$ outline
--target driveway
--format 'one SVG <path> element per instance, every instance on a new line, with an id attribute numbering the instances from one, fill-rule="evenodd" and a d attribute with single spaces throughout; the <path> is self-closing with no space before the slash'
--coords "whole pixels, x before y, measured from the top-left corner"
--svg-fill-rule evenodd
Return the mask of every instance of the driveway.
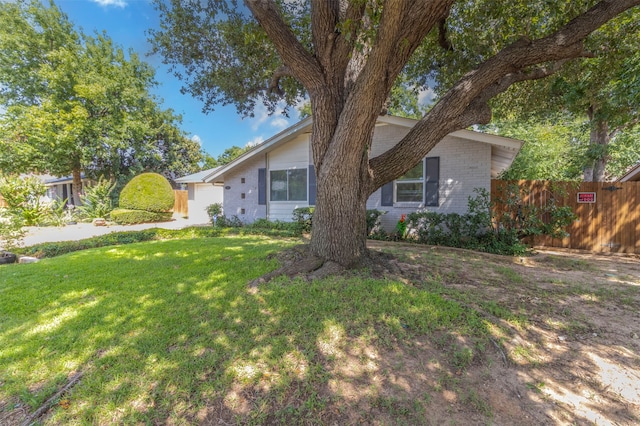
<path id="1" fill-rule="evenodd" d="M 153 228 L 174 229 L 180 229 L 191 226 L 207 226 L 207 223 L 202 223 L 181 218 L 177 218 L 169 222 L 139 224 L 135 225 L 118 225 L 114 224 L 106 226 L 95 226 L 90 223 L 79 223 L 75 225 L 69 225 L 62 227 L 28 227 L 26 236 L 23 241 L 25 247 L 47 242 L 70 241 L 74 241 L 115 232 L 130 231 L 135 231 Z"/>

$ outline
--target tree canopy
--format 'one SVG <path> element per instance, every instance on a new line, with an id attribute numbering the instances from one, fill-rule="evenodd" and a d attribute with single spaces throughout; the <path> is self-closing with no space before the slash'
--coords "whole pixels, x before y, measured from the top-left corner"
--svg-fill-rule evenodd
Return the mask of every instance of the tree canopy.
<path id="1" fill-rule="evenodd" d="M 169 178 L 195 171 L 201 158 L 200 145 L 189 140 L 178 128 L 180 118 L 170 110 L 162 110 L 149 91 L 156 85 L 153 69 L 131 51 L 127 52 L 115 45 L 106 34 L 86 35 L 76 31 L 66 16 L 52 2 L 46 7 L 36 0 L 0 3 L 0 87 L 0 103 L 4 110 L 0 118 L 0 166 L 4 171 L 23 172 L 44 172 L 58 176 L 73 175 L 75 188 L 79 188 L 81 172 L 91 177 L 106 176 L 112 179 L 124 180 L 143 170 L 152 170 L 167 174 Z"/>
<path id="2" fill-rule="evenodd" d="M 587 0 L 576 2 L 518 1 L 506 4 L 489 0 L 370 0 L 311 0 L 260 0 L 203 2 L 197 1 L 155 0 L 161 16 L 161 28 L 151 33 L 155 48 L 185 81 L 185 90 L 202 100 L 206 111 L 218 104 L 234 104 L 242 114 L 249 114 L 258 101 L 274 110 L 282 105 L 293 106 L 304 96 L 309 96 L 313 118 L 311 147 L 317 180 L 317 197 L 310 247 L 315 256 L 346 266 L 357 262 L 365 256 L 366 200 L 376 189 L 407 172 L 447 134 L 477 124 L 487 124 L 491 119 L 491 100 L 516 83 L 548 77 L 572 60 L 593 56 L 587 39 L 600 27 L 639 4 L 640 0 Z M 432 85 L 439 99 L 398 144 L 376 157 L 370 157 L 369 150 L 377 116 L 386 109 L 393 89 L 400 82 L 419 90 Z"/>
<path id="3" fill-rule="evenodd" d="M 620 175 L 620 170 L 625 169 L 639 159 L 623 152 L 628 151 L 640 119 L 640 10 L 635 7 L 612 20 L 595 32 L 586 41 L 586 46 L 593 55 L 580 61 L 571 61 L 549 78 L 514 86 L 494 101 L 494 110 L 499 118 L 506 121 L 530 121 L 535 118 L 540 122 L 557 122 L 556 117 L 570 115 L 577 121 L 583 121 L 588 131 L 572 144 L 579 146 L 577 161 L 582 161 L 581 168 L 593 171 L 591 180 L 600 181 Z M 640 152 L 640 140 L 636 140 L 635 150 Z"/>

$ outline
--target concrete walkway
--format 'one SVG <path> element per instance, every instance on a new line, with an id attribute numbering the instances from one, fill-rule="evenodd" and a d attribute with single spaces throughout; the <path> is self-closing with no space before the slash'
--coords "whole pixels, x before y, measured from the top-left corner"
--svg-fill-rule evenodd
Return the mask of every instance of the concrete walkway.
<path id="1" fill-rule="evenodd" d="M 46 242 L 71 241 L 75 241 L 92 237 L 116 232 L 129 231 L 135 231 L 153 228 L 174 229 L 180 229 L 191 226 L 206 226 L 210 224 L 200 223 L 181 218 L 177 218 L 169 222 L 139 224 L 137 225 L 123 225 L 95 226 L 90 223 L 79 223 L 75 225 L 69 225 L 62 227 L 28 227 L 26 236 L 23 241 L 25 247 Z"/>

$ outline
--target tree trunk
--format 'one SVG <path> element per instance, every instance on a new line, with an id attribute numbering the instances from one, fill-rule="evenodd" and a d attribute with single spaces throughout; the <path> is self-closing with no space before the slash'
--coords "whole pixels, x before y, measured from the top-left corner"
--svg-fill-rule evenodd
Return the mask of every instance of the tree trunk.
<path id="1" fill-rule="evenodd" d="M 82 186 L 81 171 L 78 169 L 74 169 L 72 173 L 73 178 L 72 179 L 72 195 L 71 200 L 74 206 L 80 206 L 81 204 L 80 194 L 81 194 L 83 190 Z"/>
<path id="2" fill-rule="evenodd" d="M 594 151 L 597 155 L 594 161 L 592 180 L 594 182 L 605 182 L 605 169 L 607 161 L 607 147 L 610 141 L 609 128 L 608 123 L 605 121 L 598 120 L 592 126 L 590 134 L 590 143 Z"/>
<path id="3" fill-rule="evenodd" d="M 327 260 L 335 262 L 346 267 L 357 266 L 366 254 L 366 202 L 368 197 L 367 193 L 362 191 L 363 185 L 358 176 L 358 167 L 345 161 L 330 168 L 332 173 L 318 173 L 317 184 L 317 206 L 314 212 L 312 235 L 310 247 L 313 254 Z"/>

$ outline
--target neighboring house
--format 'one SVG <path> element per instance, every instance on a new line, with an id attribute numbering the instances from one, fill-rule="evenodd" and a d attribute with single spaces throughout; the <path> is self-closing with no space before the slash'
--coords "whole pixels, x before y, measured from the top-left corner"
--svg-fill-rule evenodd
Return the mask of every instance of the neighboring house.
<path id="1" fill-rule="evenodd" d="M 216 184 L 205 182 L 204 178 L 210 175 L 221 167 L 219 167 L 202 171 L 176 179 L 175 182 L 181 184 L 182 188 L 188 190 L 188 210 L 189 220 L 201 223 L 208 223 L 210 219 L 206 210 L 209 205 L 216 203 L 222 204 L 223 200 L 223 187 L 221 183 Z"/>
<path id="2" fill-rule="evenodd" d="M 41 178 L 47 188 L 46 196 L 51 199 L 62 200 L 67 200 L 67 204 L 73 204 L 73 178 L 70 176 L 58 178 L 46 175 L 42 175 Z M 90 183 L 89 179 L 83 174 L 81 174 L 82 185 L 85 186 Z"/>
<path id="3" fill-rule="evenodd" d="M 450 134 L 435 146 L 425 159 L 401 178 L 387 184 L 372 194 L 367 203 L 367 208 L 388 211 L 382 218 L 382 224 L 388 230 L 392 230 L 402 214 L 425 208 L 434 211 L 446 213 L 466 213 L 468 196 L 475 196 L 474 188 L 482 188 L 490 191 L 491 179 L 509 167 L 522 145 L 518 140 L 466 130 L 461 130 Z M 204 177 L 202 181 L 224 186 L 224 212 L 227 217 L 235 215 L 244 222 L 251 222 L 259 218 L 287 221 L 292 220 L 292 212 L 295 208 L 315 205 L 315 175 L 310 145 L 312 118 L 310 117 L 283 131 L 222 167 L 216 169 Z M 379 155 L 395 145 L 416 124 L 416 120 L 390 116 L 380 116 L 374 132 L 371 157 Z"/>
<path id="4" fill-rule="evenodd" d="M 619 182 L 627 182 L 640 181 L 640 163 L 639 163 L 627 170 L 626 174 L 617 180 Z"/>

